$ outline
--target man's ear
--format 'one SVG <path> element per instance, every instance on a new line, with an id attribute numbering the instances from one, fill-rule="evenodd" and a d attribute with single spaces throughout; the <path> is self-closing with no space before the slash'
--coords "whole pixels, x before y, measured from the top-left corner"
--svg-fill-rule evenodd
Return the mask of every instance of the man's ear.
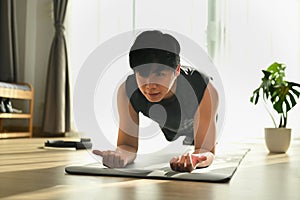
<path id="1" fill-rule="evenodd" d="M 175 71 L 175 75 L 176 77 L 180 75 L 180 69 L 181 65 L 179 63 Z"/>

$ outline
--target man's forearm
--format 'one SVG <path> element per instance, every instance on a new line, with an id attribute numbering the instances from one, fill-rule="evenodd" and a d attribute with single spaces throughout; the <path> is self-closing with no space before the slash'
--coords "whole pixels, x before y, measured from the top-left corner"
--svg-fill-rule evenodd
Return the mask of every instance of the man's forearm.
<path id="1" fill-rule="evenodd" d="M 134 147 L 127 145 L 120 145 L 118 146 L 116 151 L 126 155 L 128 164 L 133 162 L 135 160 L 137 152 L 137 148 L 136 150 Z"/>
<path id="2" fill-rule="evenodd" d="M 206 151 L 202 149 L 198 149 L 196 150 L 191 154 L 198 154 L 200 156 L 206 156 L 207 159 L 206 160 L 201 162 L 202 163 L 197 164 L 197 167 L 206 167 L 212 164 L 213 161 L 215 156 L 214 155 L 212 152 L 206 150 Z"/>

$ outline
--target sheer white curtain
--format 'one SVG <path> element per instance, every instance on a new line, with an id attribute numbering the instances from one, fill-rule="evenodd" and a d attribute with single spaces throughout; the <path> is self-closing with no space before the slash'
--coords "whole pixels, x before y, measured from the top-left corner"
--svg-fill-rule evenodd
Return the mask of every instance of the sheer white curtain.
<path id="1" fill-rule="evenodd" d="M 133 24 L 133 9 L 133 0 L 112 0 L 108 1 L 102 0 L 71 0 L 69 7 L 70 12 L 66 20 L 68 40 L 70 45 L 70 57 L 72 77 L 74 82 L 82 65 L 92 51 L 105 41 L 118 34 L 123 32 L 132 30 Z"/>
<path id="2" fill-rule="evenodd" d="M 255 106 L 250 103 L 249 99 L 254 89 L 259 85 L 263 74 L 260 70 L 264 69 L 275 61 L 285 63 L 287 66 L 286 72 L 287 80 L 300 82 L 300 27 L 300 2 L 297 0 L 266 0 L 262 1 L 258 0 L 212 0 L 209 5 L 209 21 L 208 36 L 209 51 L 214 58 L 215 62 L 219 68 L 223 80 L 227 103 L 227 108 L 224 132 L 224 139 L 229 138 L 234 139 L 263 137 L 263 127 L 273 127 L 272 122 L 262 104 Z M 300 137 L 300 128 L 299 123 L 300 113 L 299 104 L 289 114 L 288 126 L 293 128 L 294 137 Z"/>
<path id="3" fill-rule="evenodd" d="M 138 29 L 144 28 L 168 30 L 180 33 L 188 37 L 204 48 L 206 49 L 206 39 L 207 17 L 207 0 L 184 0 L 186 1 L 178 0 L 144 0 L 142 1 L 136 1 L 135 18 L 135 28 Z"/>
<path id="4" fill-rule="evenodd" d="M 132 30 L 132 0 L 121 0 L 123 1 L 113 0 L 108 1 L 102 0 L 73 0 L 69 2 L 69 8 L 66 19 L 66 32 L 69 51 L 69 56 L 72 91 L 74 90 L 75 83 L 80 70 L 84 63 L 92 52 L 102 43 L 117 34 L 126 31 Z M 73 121 L 72 130 L 77 131 Z M 99 67 L 101 67 L 101 63 L 99 63 Z"/>

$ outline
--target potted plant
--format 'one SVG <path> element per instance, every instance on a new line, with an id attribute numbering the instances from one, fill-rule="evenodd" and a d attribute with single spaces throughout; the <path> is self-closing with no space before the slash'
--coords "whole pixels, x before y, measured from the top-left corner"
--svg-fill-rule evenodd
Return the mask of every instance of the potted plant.
<path id="1" fill-rule="evenodd" d="M 257 89 L 253 91 L 253 95 L 251 96 L 250 101 L 256 105 L 261 95 L 265 105 L 267 105 L 267 103 L 271 103 L 273 109 L 277 112 L 279 119 L 280 120 L 276 123 L 274 116 L 266 106 L 268 112 L 274 124 L 275 128 L 265 128 L 265 141 L 267 147 L 271 153 L 283 153 L 287 151 L 289 147 L 290 143 L 291 133 L 291 129 L 287 127 L 288 116 L 288 112 L 297 104 L 297 100 L 300 95 L 300 84 L 294 82 L 290 82 L 285 80 L 285 73 L 286 65 L 275 62 L 265 70 L 262 70 L 264 76 L 260 85 Z"/>

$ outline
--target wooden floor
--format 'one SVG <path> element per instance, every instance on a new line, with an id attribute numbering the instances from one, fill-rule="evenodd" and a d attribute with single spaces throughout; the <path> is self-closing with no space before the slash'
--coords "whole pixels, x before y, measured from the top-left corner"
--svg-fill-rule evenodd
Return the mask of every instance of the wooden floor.
<path id="1" fill-rule="evenodd" d="M 263 141 L 249 141 L 240 145 L 251 148 L 251 150 L 244 159 L 230 182 L 221 184 L 198 182 L 176 181 L 143 179 L 108 177 L 84 176 L 66 175 L 63 169 L 67 165 L 94 162 L 88 151 L 84 150 L 77 151 L 67 150 L 48 150 L 41 148 L 47 139 L 33 138 L 35 139 L 10 139 L 0 140 L 0 199 L 61 199 L 65 200 L 70 199 L 128 199 L 132 200 L 139 199 L 168 199 L 172 200 L 177 199 L 201 199 L 208 200 L 212 199 L 229 200 L 260 200 L 300 200 L 300 141 L 293 141 L 291 146 L 287 154 L 268 154 Z"/>

